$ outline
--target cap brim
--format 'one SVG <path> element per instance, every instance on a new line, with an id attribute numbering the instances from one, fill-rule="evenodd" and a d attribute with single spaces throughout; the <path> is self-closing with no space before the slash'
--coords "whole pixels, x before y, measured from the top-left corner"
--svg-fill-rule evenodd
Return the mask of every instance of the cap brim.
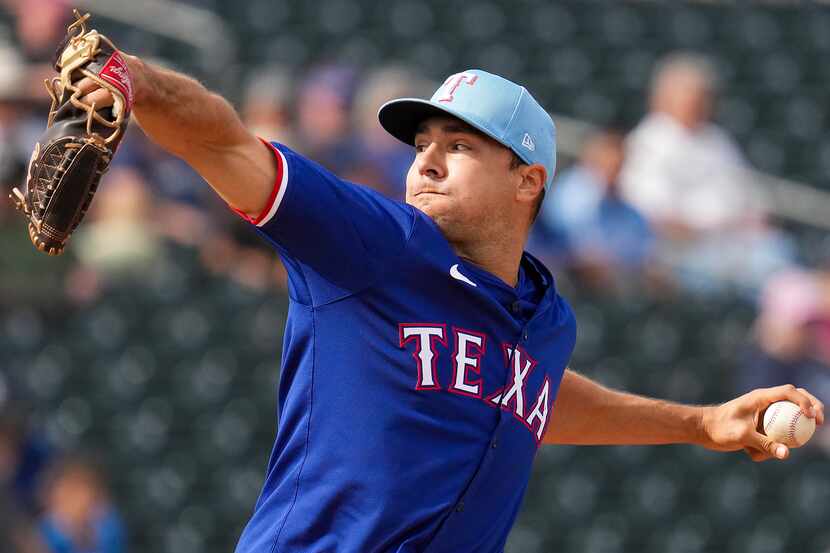
<path id="1" fill-rule="evenodd" d="M 415 98 L 402 98 L 387 102 L 379 109 L 378 116 L 381 126 L 394 137 L 408 145 L 414 145 L 414 139 L 419 125 L 427 118 L 437 116 L 450 116 L 459 119 L 497 142 L 514 151 L 511 146 L 506 143 L 476 121 L 427 100 Z M 527 161 L 522 153 L 516 152 L 521 158 Z"/>
<path id="2" fill-rule="evenodd" d="M 409 145 L 413 145 L 418 126 L 427 118 L 438 115 L 449 115 L 457 117 L 457 115 L 439 107 L 426 100 L 414 98 L 402 98 L 387 102 L 380 109 L 378 113 L 379 122 L 384 129 L 397 139 Z"/>

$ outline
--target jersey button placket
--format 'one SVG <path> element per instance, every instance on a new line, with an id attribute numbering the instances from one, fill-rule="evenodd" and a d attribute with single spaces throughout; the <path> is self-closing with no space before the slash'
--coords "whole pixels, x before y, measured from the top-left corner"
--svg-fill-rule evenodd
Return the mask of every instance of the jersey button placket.
<path id="1" fill-rule="evenodd" d="M 456 512 L 460 513 L 464 511 L 465 504 L 463 499 L 459 501 L 456 506 Z"/>

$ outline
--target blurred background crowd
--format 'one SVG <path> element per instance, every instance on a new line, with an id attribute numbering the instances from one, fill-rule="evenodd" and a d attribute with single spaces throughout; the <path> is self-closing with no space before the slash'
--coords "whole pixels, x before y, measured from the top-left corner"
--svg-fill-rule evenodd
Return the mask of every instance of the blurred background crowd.
<path id="1" fill-rule="evenodd" d="M 830 401 L 830 148 L 827 89 L 830 78 L 830 8 L 821 3 L 613 2 L 395 0 L 383 4 L 360 0 L 222 2 L 214 0 L 135 2 L 83 0 L 76 5 L 94 12 L 93 24 L 126 51 L 186 71 L 232 100 L 246 124 L 261 137 L 282 142 L 347 178 L 401 200 L 412 151 L 386 134 L 376 122 L 377 107 L 394 96 L 428 96 L 447 74 L 478 66 L 525 84 L 554 115 L 560 145 L 558 175 L 537 220 L 528 249 L 547 263 L 576 310 L 581 330 L 572 366 L 610 385 L 684 402 L 717 403 L 756 387 L 795 383 Z M 3 0 L 0 6 L 0 224 L 0 551 L 53 553 L 230 552 L 256 497 L 272 442 L 282 329 L 287 306 L 285 274 L 275 253 L 222 203 L 192 170 L 150 143 L 133 123 L 85 221 L 60 259 L 37 254 L 5 193 L 21 181 L 49 107 L 42 80 L 51 76 L 50 60 L 70 21 L 71 5 L 59 0 Z M 822 433 L 785 463 L 752 464 L 747 458 L 678 446 L 655 448 L 542 448 L 523 513 L 508 543 L 508 552 L 740 552 L 830 551 L 830 534 L 821 511 L 830 499 L 830 436 Z"/>

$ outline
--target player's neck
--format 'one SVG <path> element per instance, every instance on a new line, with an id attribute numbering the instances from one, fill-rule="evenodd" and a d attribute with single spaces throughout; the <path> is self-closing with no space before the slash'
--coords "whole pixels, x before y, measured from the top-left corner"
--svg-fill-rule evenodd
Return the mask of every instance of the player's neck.
<path id="1" fill-rule="evenodd" d="M 523 251 L 523 243 L 515 243 L 511 244 L 487 242 L 461 244 L 457 243 L 451 244 L 455 252 L 460 258 L 485 270 L 497 277 L 510 286 L 515 287 L 518 280 L 518 273 Z"/>

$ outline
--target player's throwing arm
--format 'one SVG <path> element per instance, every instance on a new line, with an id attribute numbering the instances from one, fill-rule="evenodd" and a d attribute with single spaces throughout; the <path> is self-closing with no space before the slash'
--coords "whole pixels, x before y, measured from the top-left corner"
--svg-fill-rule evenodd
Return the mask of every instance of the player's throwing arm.
<path id="1" fill-rule="evenodd" d="M 566 371 L 544 440 L 548 443 L 587 445 L 616 445 L 689 443 L 720 451 L 746 451 L 754 461 L 763 461 L 771 458 L 786 459 L 789 455 L 789 448 L 803 445 L 816 425 L 824 423 L 824 404 L 805 389 L 789 385 L 754 390 L 721 405 L 711 406 L 683 405 L 609 389 L 571 371 Z"/>

